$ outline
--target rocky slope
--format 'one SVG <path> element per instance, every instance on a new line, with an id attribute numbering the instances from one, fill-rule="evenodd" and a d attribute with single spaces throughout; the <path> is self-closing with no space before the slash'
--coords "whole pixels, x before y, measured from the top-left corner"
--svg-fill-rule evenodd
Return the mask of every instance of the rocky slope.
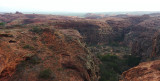
<path id="1" fill-rule="evenodd" d="M 99 71 L 98 66 L 99 62 L 94 55 L 89 52 L 81 43 L 79 40 L 63 34 L 54 29 L 44 28 L 46 29 L 36 28 L 31 29 L 27 28 L 22 28 L 20 29 L 3 29 L 0 33 L 0 81 L 53 81 L 98 81 L 99 77 Z"/>

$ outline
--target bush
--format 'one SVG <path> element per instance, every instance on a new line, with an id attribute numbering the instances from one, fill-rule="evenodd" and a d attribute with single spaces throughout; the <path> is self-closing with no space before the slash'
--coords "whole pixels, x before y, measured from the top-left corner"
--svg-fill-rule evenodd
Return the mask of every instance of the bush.
<path id="1" fill-rule="evenodd" d="M 32 64 L 39 64 L 41 60 L 37 55 L 35 55 L 28 58 L 29 59 L 28 62 Z"/>
<path id="2" fill-rule="evenodd" d="M 39 34 L 41 34 L 43 31 L 41 28 L 35 27 L 29 30 L 29 31 Z"/>
<path id="3" fill-rule="evenodd" d="M 126 55 L 122 58 L 124 59 L 117 57 L 119 56 L 108 54 L 104 55 L 98 55 L 98 57 L 102 62 L 102 64 L 100 66 L 100 73 L 101 77 L 99 81 L 118 81 L 119 77 L 120 74 L 121 76 L 122 72 L 124 72 L 125 70 L 129 70 L 128 69 L 137 65 L 138 65 L 141 59 L 140 57 L 136 57 L 132 55 Z"/>
<path id="4" fill-rule="evenodd" d="M 101 77 L 100 81 L 118 81 L 118 75 L 122 73 L 124 70 L 125 66 L 124 61 L 117 56 L 115 55 L 108 54 L 106 55 L 100 55 L 98 56 L 102 62 L 102 64 L 100 66 L 100 73 Z"/>
<path id="5" fill-rule="evenodd" d="M 33 41 L 37 41 L 37 37 L 33 37 L 32 39 Z"/>
<path id="6" fill-rule="evenodd" d="M 24 49 L 35 50 L 35 48 L 29 45 L 27 45 L 23 46 Z"/>
<path id="7" fill-rule="evenodd" d="M 101 77 L 99 81 L 118 81 L 118 74 L 111 68 L 106 68 L 108 67 L 103 65 L 103 64 L 101 65 L 100 66 L 100 75 Z"/>
<path id="8" fill-rule="evenodd" d="M 50 69 L 46 69 L 42 71 L 41 71 L 39 75 L 39 78 L 47 79 L 53 77 L 51 76 L 52 72 Z"/>
<path id="9" fill-rule="evenodd" d="M 5 26 L 5 23 L 4 22 L 0 22 L 0 26 Z"/>

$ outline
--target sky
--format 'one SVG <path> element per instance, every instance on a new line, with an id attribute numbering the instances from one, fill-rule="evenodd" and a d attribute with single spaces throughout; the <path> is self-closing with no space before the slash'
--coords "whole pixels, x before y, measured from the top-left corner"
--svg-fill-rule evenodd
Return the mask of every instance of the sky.
<path id="1" fill-rule="evenodd" d="M 127 11 L 160 11 L 160 0 L 0 0 L 0 12 L 13 12 L 17 11 L 24 12 L 58 12 L 117 12 L 122 11 L 120 12 Z"/>

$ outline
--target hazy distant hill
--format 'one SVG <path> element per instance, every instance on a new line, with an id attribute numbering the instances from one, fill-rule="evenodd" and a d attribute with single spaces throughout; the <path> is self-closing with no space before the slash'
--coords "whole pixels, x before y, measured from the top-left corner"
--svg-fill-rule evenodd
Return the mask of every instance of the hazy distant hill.
<path id="1" fill-rule="evenodd" d="M 134 11 L 132 12 L 23 12 L 21 13 L 28 14 L 34 14 L 32 13 L 37 14 L 48 14 L 57 15 L 68 16 L 72 16 L 85 17 L 86 14 L 90 13 L 100 15 L 98 14 L 103 15 L 116 15 L 123 14 L 136 15 L 150 14 L 155 13 L 160 13 L 160 11 L 154 11 L 156 12 L 152 11 Z M 0 12 L 0 14 L 5 13 L 11 13 L 9 12 Z M 14 13 L 13 11 L 12 13 Z"/>

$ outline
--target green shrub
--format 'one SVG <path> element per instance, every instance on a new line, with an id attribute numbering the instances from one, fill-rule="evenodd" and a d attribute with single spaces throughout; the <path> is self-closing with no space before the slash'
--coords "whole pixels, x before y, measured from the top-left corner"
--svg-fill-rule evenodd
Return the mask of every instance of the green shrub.
<path id="1" fill-rule="evenodd" d="M 44 31 L 42 29 L 37 27 L 33 27 L 33 28 L 29 30 L 29 31 L 39 34 L 40 34 Z"/>
<path id="2" fill-rule="evenodd" d="M 98 58 L 101 60 L 102 64 L 100 66 L 100 75 L 101 77 L 99 81 L 118 81 L 119 77 L 120 74 L 121 76 L 122 72 L 123 72 L 129 69 L 130 68 L 134 67 L 134 66 L 138 65 L 141 59 L 140 57 L 136 57 L 132 55 L 126 55 L 122 58 L 119 57 L 115 55 L 109 54 L 105 54 L 107 55 L 98 55 Z"/>
<path id="3" fill-rule="evenodd" d="M 51 74 L 52 76 L 52 71 L 50 69 L 46 69 L 42 71 L 41 71 L 39 75 L 39 78 L 47 79 L 52 77 Z"/>
<path id="4" fill-rule="evenodd" d="M 0 26 L 5 26 L 5 23 L 4 22 L 0 22 Z"/>
<path id="5" fill-rule="evenodd" d="M 33 41 L 37 41 L 37 37 L 33 37 L 32 39 Z"/>
<path id="6" fill-rule="evenodd" d="M 100 75 L 101 77 L 99 81 L 118 81 L 118 75 L 112 68 L 108 68 L 108 67 L 102 64 L 101 66 L 100 64 Z"/>
<path id="7" fill-rule="evenodd" d="M 39 64 L 41 60 L 37 55 L 33 55 L 35 56 L 31 56 L 28 61 L 30 64 Z"/>
<path id="8" fill-rule="evenodd" d="M 118 75 L 122 73 L 124 69 L 125 63 L 124 65 L 124 61 L 117 56 L 115 55 L 108 54 L 106 55 L 100 55 L 98 56 L 99 58 L 102 62 L 102 64 L 100 66 L 100 73 L 101 77 L 100 81 L 118 81 Z"/>
<path id="9" fill-rule="evenodd" d="M 29 45 L 27 45 L 23 46 L 24 49 L 35 50 L 35 48 Z"/>
<path id="10" fill-rule="evenodd" d="M 141 59 L 142 58 L 131 55 L 124 55 L 123 58 L 119 58 L 118 56 L 110 54 L 105 54 L 107 55 L 98 55 L 98 58 L 101 60 L 102 64 L 100 66 L 100 75 L 101 77 L 99 81 L 118 81 L 119 77 L 117 76 L 121 75 L 121 73 L 128 69 L 133 67 L 139 64 Z"/>

